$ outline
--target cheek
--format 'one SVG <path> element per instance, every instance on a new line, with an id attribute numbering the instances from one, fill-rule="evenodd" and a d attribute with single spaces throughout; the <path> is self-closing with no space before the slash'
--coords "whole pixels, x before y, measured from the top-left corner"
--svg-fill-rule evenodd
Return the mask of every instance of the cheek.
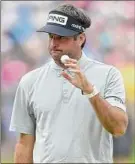
<path id="1" fill-rule="evenodd" d="M 78 42 L 76 42 L 72 44 L 72 47 L 73 51 L 78 51 L 80 48 L 80 44 L 79 46 Z"/>
<path id="2" fill-rule="evenodd" d="M 80 52 L 80 46 L 79 48 L 78 44 L 74 44 L 76 43 L 72 44 L 70 48 L 70 52 L 73 56 L 73 59 L 76 55 L 76 53 L 77 55 L 79 50 Z"/>
<path id="3" fill-rule="evenodd" d="M 82 42 L 83 41 L 78 40 L 77 45 L 78 48 L 81 48 Z"/>

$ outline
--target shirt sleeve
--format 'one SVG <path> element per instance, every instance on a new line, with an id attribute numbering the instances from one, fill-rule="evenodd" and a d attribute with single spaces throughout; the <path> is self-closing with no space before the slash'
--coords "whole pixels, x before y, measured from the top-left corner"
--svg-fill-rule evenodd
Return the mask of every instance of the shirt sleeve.
<path id="1" fill-rule="evenodd" d="M 29 95 L 28 92 L 26 94 L 26 89 L 24 89 L 24 86 L 22 82 L 20 82 L 17 89 L 14 102 L 13 106 L 13 110 L 12 113 L 10 126 L 9 130 L 12 131 L 16 131 L 16 132 L 28 134 L 35 135 L 35 119 L 33 114 L 31 114 L 29 105 L 28 104 Z"/>
<path id="2" fill-rule="evenodd" d="M 126 112 L 125 99 L 125 89 L 123 79 L 121 74 L 119 70 L 114 67 L 112 67 L 109 72 L 107 77 L 106 86 L 105 84 L 104 98 L 113 106 L 114 106 L 118 107 L 122 109 Z"/>

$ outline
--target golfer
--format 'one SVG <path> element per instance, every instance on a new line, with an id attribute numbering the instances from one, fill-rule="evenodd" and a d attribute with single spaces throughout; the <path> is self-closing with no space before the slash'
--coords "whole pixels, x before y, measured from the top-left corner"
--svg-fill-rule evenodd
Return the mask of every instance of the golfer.
<path id="1" fill-rule="evenodd" d="M 48 51 L 53 59 L 41 67 L 30 72 L 23 76 L 18 86 L 16 93 L 11 120 L 10 130 L 21 133 L 16 144 L 14 160 L 15 163 L 113 163 L 113 147 L 112 136 L 122 136 L 125 132 L 127 127 L 128 121 L 125 104 L 125 91 L 121 73 L 115 67 L 98 62 L 87 57 L 82 50 L 86 40 L 85 30 L 91 26 L 91 19 L 80 9 L 69 4 L 65 4 L 57 7 L 49 12 L 47 21 L 44 27 L 38 30 L 39 32 L 48 33 L 49 39 Z M 60 59 L 65 55 L 64 60 Z"/>

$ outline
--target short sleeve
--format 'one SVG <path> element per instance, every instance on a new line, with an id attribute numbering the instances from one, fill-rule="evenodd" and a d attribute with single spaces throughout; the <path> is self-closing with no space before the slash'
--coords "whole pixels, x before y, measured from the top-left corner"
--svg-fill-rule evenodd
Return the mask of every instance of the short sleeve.
<path id="1" fill-rule="evenodd" d="M 109 72 L 107 78 L 105 88 L 104 94 L 104 98 L 113 106 L 119 107 L 120 108 L 124 110 L 125 111 L 126 111 L 125 100 L 125 89 L 123 79 L 121 74 L 119 70 L 114 67 L 112 67 Z"/>
<path id="2" fill-rule="evenodd" d="M 18 86 L 15 97 L 14 101 L 12 114 L 11 119 L 10 127 L 9 130 L 12 131 L 16 131 L 16 132 L 28 134 L 35 135 L 35 121 L 34 116 L 35 115 L 31 114 L 29 105 L 28 104 L 29 95 L 26 91 L 26 89 L 25 89 L 22 81 L 21 81 Z"/>

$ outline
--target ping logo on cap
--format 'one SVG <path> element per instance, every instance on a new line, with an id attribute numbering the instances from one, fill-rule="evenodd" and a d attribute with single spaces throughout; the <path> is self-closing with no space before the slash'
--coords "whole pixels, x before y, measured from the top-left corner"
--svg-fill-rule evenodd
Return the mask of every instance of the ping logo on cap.
<path id="1" fill-rule="evenodd" d="M 47 23 L 53 23 L 57 24 L 66 25 L 68 18 L 69 17 L 61 15 L 55 14 L 49 14 L 48 18 Z"/>
<path id="2" fill-rule="evenodd" d="M 81 30 L 82 26 L 75 24 L 70 25 L 75 28 L 79 28 L 77 29 Z"/>

